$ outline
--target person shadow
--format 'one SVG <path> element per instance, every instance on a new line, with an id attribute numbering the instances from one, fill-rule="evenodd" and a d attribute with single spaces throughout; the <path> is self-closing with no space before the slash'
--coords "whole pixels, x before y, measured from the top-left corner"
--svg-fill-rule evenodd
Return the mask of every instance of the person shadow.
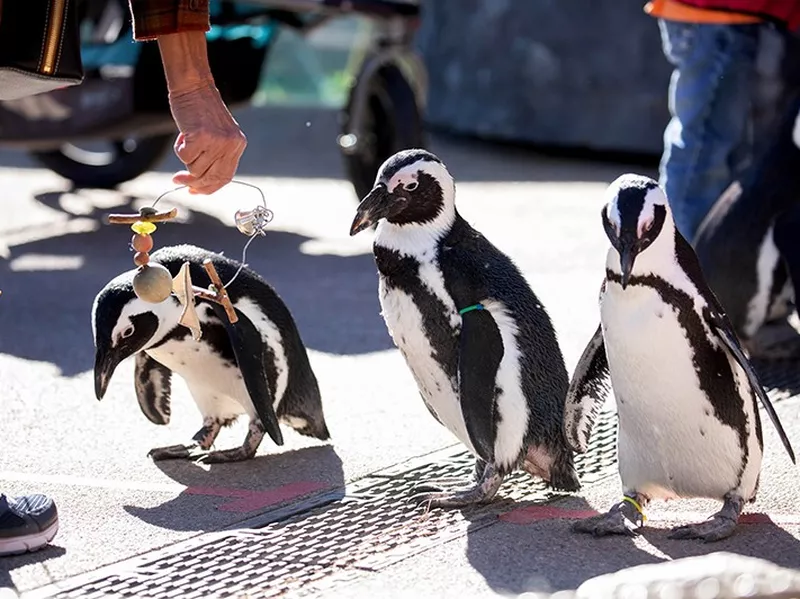
<path id="1" fill-rule="evenodd" d="M 112 205 L 84 206 L 81 214 L 70 214 L 58 223 L 7 231 L 3 234 L 11 250 L 10 260 L 0 260 L 0 285 L 3 308 L 0 312 L 0 352 L 29 360 L 49 362 L 57 366 L 63 376 L 73 376 L 92 369 L 93 362 L 90 314 L 94 297 L 111 278 L 134 267 L 128 245 L 131 234 L 127 227 L 106 225 L 106 217 L 113 212 L 134 212 L 145 203 L 137 198 L 113 194 Z M 264 277 L 284 300 L 295 319 L 306 348 L 334 354 L 359 354 L 391 349 L 392 345 L 380 316 L 374 261 L 371 255 L 312 255 L 301 252 L 301 246 L 309 237 L 280 230 L 270 230 L 265 238 L 255 240 L 248 251 L 247 264 Z M 247 237 L 208 213 L 179 207 L 179 222 L 160 225 L 154 236 L 155 248 L 181 244 L 192 244 L 239 259 Z M 64 212 L 61 203 L 64 191 L 37 194 L 36 200 L 45 206 Z M 167 208 L 171 205 L 163 200 L 158 208 Z"/>

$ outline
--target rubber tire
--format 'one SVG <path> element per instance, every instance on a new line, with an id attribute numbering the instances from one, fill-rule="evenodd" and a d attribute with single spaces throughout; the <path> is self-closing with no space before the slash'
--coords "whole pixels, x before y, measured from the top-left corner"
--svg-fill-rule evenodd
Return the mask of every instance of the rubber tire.
<path id="1" fill-rule="evenodd" d="M 367 129 L 375 133 L 374 153 L 370 144 L 353 154 L 342 152 L 346 174 L 354 188 L 359 200 L 367 195 L 373 187 L 378 170 L 385 160 L 397 152 L 408 148 L 425 148 L 426 142 L 422 119 L 414 90 L 400 68 L 392 64 L 387 64 L 376 71 L 369 81 L 356 84 L 368 86 L 368 99 L 365 114 Z M 348 133 L 354 93 L 352 91 L 343 114 L 342 134 Z"/>
<path id="2" fill-rule="evenodd" d="M 158 165 L 174 144 L 175 135 L 171 133 L 139 139 L 135 150 L 121 155 L 108 165 L 92 165 L 77 161 L 64 154 L 62 150 L 42 151 L 34 151 L 29 154 L 42 165 L 69 180 L 78 188 L 90 188 L 111 189 L 122 183 L 129 181 Z"/>

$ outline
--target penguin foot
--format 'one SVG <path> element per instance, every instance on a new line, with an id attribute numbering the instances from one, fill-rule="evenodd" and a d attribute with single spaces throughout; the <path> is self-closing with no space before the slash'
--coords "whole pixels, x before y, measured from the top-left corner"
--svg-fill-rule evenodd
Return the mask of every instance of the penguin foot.
<path id="1" fill-rule="evenodd" d="M 487 465 L 482 474 L 474 485 L 461 488 L 449 489 L 439 487 L 429 483 L 424 483 L 415 487 L 412 500 L 420 504 L 427 504 L 432 507 L 463 507 L 471 505 L 478 505 L 490 502 L 494 497 L 502 484 L 504 476 L 500 475 L 492 465 Z"/>
<path id="2" fill-rule="evenodd" d="M 193 459 L 199 455 L 197 452 L 200 448 L 196 443 L 191 445 L 176 445 L 151 449 L 148 453 L 148 457 L 155 461 L 172 460 L 182 459 L 187 460 Z"/>
<path id="3" fill-rule="evenodd" d="M 414 486 L 413 491 L 418 494 L 423 493 L 441 493 L 445 492 L 449 489 L 457 488 L 458 484 L 460 481 L 456 479 L 434 479 Z"/>
<path id="4" fill-rule="evenodd" d="M 672 529 L 668 536 L 672 539 L 701 539 L 705 542 L 714 542 L 727 538 L 733 534 L 737 526 L 739 516 L 744 503 L 743 499 L 735 495 L 730 494 L 725 497 L 725 502 L 722 509 L 704 522 L 680 526 Z"/>
<path id="5" fill-rule="evenodd" d="M 725 516 L 716 514 L 705 522 L 680 526 L 672 529 L 668 536 L 671 539 L 701 539 L 706 542 L 713 542 L 721 540 L 730 536 L 734 533 L 737 525 L 737 520 L 732 520 Z"/>
<path id="6" fill-rule="evenodd" d="M 248 432 L 242 445 L 239 447 L 223 450 L 212 451 L 202 456 L 199 461 L 206 464 L 217 463 L 226 463 L 244 461 L 248 460 L 254 457 L 265 433 L 265 429 L 258 420 L 252 420 L 249 425 Z"/>
<path id="7" fill-rule="evenodd" d="M 604 514 L 583 519 L 576 522 L 572 525 L 572 531 L 580 533 L 591 534 L 597 537 L 613 535 L 633 536 L 637 536 L 637 525 L 632 521 L 628 519 L 622 511 L 612 510 Z"/>
<path id="8" fill-rule="evenodd" d="M 251 450 L 245 446 L 229 449 L 212 451 L 201 456 L 196 462 L 209 464 L 214 463 L 226 463 L 244 461 L 254 458 L 255 453 L 255 449 Z"/>
<path id="9" fill-rule="evenodd" d="M 615 505 L 606 513 L 576 521 L 572 526 L 573 532 L 591 534 L 596 537 L 612 535 L 620 535 L 633 537 L 638 535 L 638 529 L 642 527 L 645 519 L 641 507 L 646 504 L 646 499 L 638 495 L 632 496 L 627 495 L 622 501 Z"/>

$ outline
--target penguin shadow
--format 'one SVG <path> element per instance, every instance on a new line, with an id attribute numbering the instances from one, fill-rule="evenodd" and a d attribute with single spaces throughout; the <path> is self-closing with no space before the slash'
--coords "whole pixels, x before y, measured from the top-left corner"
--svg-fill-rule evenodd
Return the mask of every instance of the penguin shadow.
<path id="1" fill-rule="evenodd" d="M 98 201 L 92 196 L 72 195 L 70 191 L 37 194 L 36 199 L 43 205 L 68 214 L 68 218 L 56 224 L 36 225 L 4 232 L 10 251 L 10 260 L 0 260 L 0 286 L 4 308 L 0 312 L 0 352 L 31 360 L 48 362 L 58 366 L 63 376 L 73 376 L 91 369 L 94 361 L 90 316 L 94 296 L 111 278 L 134 267 L 129 244 L 131 232 L 122 226 L 106 224 L 107 214 L 134 211 L 152 201 L 109 192 Z M 304 254 L 300 248 L 309 237 L 273 229 L 263 238 L 255 240 L 248 251 L 247 264 L 265 278 L 283 299 L 296 320 L 302 338 L 307 348 L 334 354 L 358 354 L 391 349 L 391 340 L 380 317 L 373 256 L 369 255 L 344 256 Z M 193 244 L 240 260 L 246 238 L 237 229 L 204 212 L 179 207 L 179 221 L 162 225 L 154 235 L 156 249 L 170 245 Z M 80 205 L 70 213 L 61 202 L 68 193 L 67 201 Z M 171 206 L 165 197 L 158 207 Z"/>
<path id="2" fill-rule="evenodd" d="M 677 540 L 668 538 L 670 528 L 661 528 L 647 527 L 641 531 L 641 535 L 652 545 L 664 554 L 673 559 L 706 555 L 711 553 L 724 552 L 734 553 L 744 556 L 767 560 L 783 567 L 794 569 L 800 568 L 800 540 L 772 521 L 765 514 L 759 514 L 768 521 L 753 523 L 740 523 L 732 536 L 716 542 L 706 543 L 696 540 Z M 755 511 L 747 514 L 757 514 Z"/>
<path id="3" fill-rule="evenodd" d="M 28 566 L 36 564 L 41 564 L 44 568 L 48 568 L 46 562 L 66 555 L 66 549 L 58 544 L 58 536 L 56 536 L 54 542 L 37 551 L 20 555 L 12 556 L 0 557 L 0 596 L 6 596 L 2 594 L 2 589 L 10 589 L 16 592 L 16 586 L 13 581 L 11 575 L 12 571 Z"/>
<path id="4" fill-rule="evenodd" d="M 593 507 L 579 495 L 567 495 L 544 504 L 537 502 L 509 502 L 509 507 L 501 513 L 496 524 L 472 530 L 468 533 L 466 555 L 470 564 L 485 580 L 492 590 L 502 595 L 517 596 L 527 593 L 555 593 L 559 591 L 575 589 L 588 579 L 638 565 L 660 563 L 664 560 L 637 547 L 633 538 L 620 536 L 599 538 L 571 531 L 574 519 L 554 518 L 520 522 L 505 520 L 504 515 L 530 506 L 555 507 L 567 510 L 592 511 Z"/>
<path id="5" fill-rule="evenodd" d="M 345 483 L 342 462 L 332 445 L 320 444 L 268 454 L 262 454 L 243 462 L 203 465 L 191 461 L 175 460 L 153 462 L 168 478 L 188 488 L 177 496 L 156 506 L 149 507 L 127 504 L 122 507 L 127 513 L 153 526 L 179 531 L 211 530 L 249 519 L 266 512 L 317 494 L 327 494 L 339 490 L 343 497 Z"/>

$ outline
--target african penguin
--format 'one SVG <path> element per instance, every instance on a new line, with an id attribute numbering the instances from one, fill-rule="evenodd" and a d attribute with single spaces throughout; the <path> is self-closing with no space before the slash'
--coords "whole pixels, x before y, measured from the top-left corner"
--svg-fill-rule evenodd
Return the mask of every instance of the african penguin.
<path id="1" fill-rule="evenodd" d="M 618 406 L 618 465 L 625 498 L 607 513 L 576 522 L 574 530 L 596 534 L 632 534 L 644 521 L 643 509 L 652 499 L 707 498 L 723 500 L 723 508 L 705 523 L 683 525 L 671 531 L 672 538 L 700 538 L 710 542 L 733 534 L 744 503 L 756 499 L 764 444 L 756 396 L 761 400 L 794 463 L 794 453 L 781 425 L 721 306 L 705 281 L 695 253 L 675 227 L 664 193 L 651 178 L 625 173 L 609 185 L 601 218 L 611 245 L 606 258 L 606 274 L 599 297 L 601 323 L 578 362 L 568 391 L 564 425 L 569 444 L 576 452 L 585 452 L 594 422 L 604 402 L 609 378 Z"/>
<path id="2" fill-rule="evenodd" d="M 304 435 L 329 440 L 317 381 L 293 318 L 285 304 L 268 283 L 246 266 L 226 289 L 240 319 L 232 326 L 220 305 L 197 298 L 197 309 L 201 330 L 200 340 L 193 340 L 190 330 L 179 324 L 182 308 L 175 294 L 160 304 L 143 302 L 134 293 L 132 283 L 135 270 L 128 271 L 111 280 L 96 296 L 92 309 L 92 323 L 96 353 L 94 371 L 96 397 L 102 400 L 115 369 L 121 361 L 131 356 L 135 358 L 135 390 L 142 413 L 154 424 L 167 424 L 170 419 L 171 376 L 174 372 L 183 378 L 203 418 L 203 426 L 193 438 L 194 443 L 153 449 L 149 454 L 154 460 L 198 458 L 208 463 L 245 460 L 254 456 L 266 431 L 279 446 L 283 444 L 279 420 Z M 210 258 L 223 281 L 230 281 L 241 263 L 194 246 L 181 245 L 161 248 L 151 255 L 151 259 L 167 268 L 174 278 L 184 263 L 189 263 L 193 285 L 205 288 L 211 283 L 201 263 Z M 243 413 L 250 418 L 248 433 L 242 447 L 208 452 L 222 427 L 232 424 Z"/>
<path id="3" fill-rule="evenodd" d="M 792 345 L 784 342 L 800 339 L 790 325 L 781 326 L 791 311 L 800 277 L 800 240 L 796 234 L 800 216 L 800 125 L 800 94 L 789 105 L 786 113 L 777 125 L 773 137 L 741 180 L 733 182 L 712 208 L 699 227 L 693 245 L 710 287 L 720 300 L 741 340 L 753 357 L 790 357 L 793 353 Z"/>
<path id="4" fill-rule="evenodd" d="M 460 506 L 491 501 L 506 476 L 518 467 L 549 482 L 553 488 L 574 491 L 581 488 L 561 425 L 568 377 L 553 327 L 546 311 L 512 261 L 460 217 L 455 205 L 455 183 L 442 161 L 428 151 L 413 149 L 399 152 L 385 161 L 379 170 L 373 190 L 360 202 L 350 232 L 352 236 L 378 222 L 373 249 L 379 276 L 379 297 L 386 326 L 412 373 L 425 404 L 436 420 L 456 436 L 476 457 L 475 485 L 459 489 L 446 489 L 433 485 L 418 486 L 416 498 L 436 506 Z"/>

